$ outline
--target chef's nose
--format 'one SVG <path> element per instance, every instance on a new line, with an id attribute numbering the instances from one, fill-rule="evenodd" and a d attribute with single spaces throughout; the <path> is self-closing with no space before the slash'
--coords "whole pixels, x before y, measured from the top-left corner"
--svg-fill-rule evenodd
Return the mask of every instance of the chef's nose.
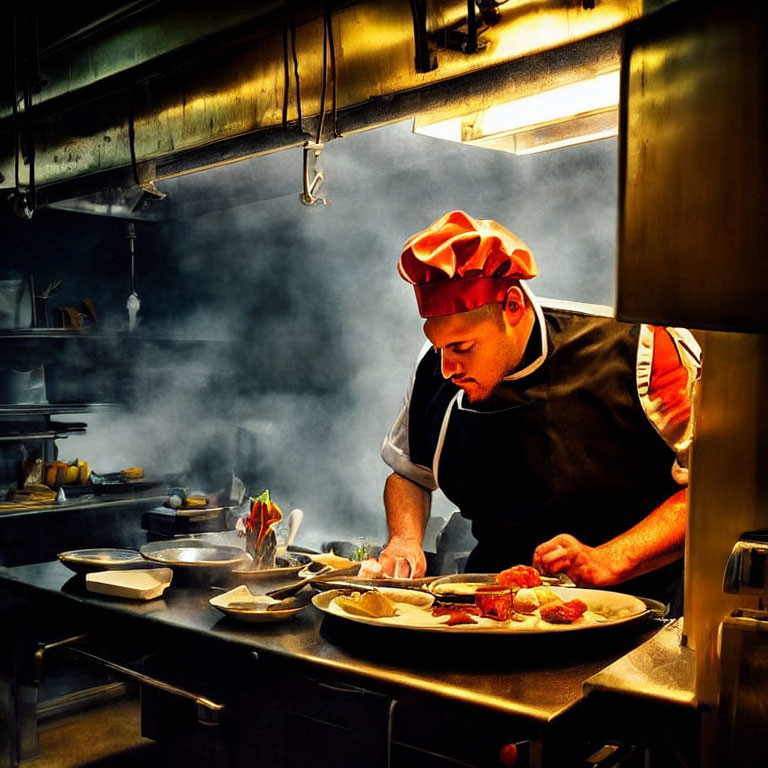
<path id="1" fill-rule="evenodd" d="M 447 350 L 441 350 L 441 371 L 442 375 L 445 379 L 449 379 L 461 373 L 460 367 L 458 363 L 450 354 Z"/>

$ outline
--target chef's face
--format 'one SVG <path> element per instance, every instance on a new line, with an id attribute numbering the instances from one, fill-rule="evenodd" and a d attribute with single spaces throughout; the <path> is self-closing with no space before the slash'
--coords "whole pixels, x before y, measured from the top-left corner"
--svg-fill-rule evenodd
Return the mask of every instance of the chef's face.
<path id="1" fill-rule="evenodd" d="M 479 401 L 488 398 L 504 377 L 514 369 L 521 361 L 532 323 L 527 321 L 529 317 L 522 295 L 515 294 L 515 300 L 508 299 L 503 303 L 488 304 L 467 312 L 427 319 L 424 325 L 424 333 L 441 356 L 442 376 L 451 380 L 465 392 L 470 401 Z"/>

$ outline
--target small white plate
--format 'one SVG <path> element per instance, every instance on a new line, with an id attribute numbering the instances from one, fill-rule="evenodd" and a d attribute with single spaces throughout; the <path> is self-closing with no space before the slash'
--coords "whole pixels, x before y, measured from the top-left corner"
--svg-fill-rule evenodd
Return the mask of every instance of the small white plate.
<path id="1" fill-rule="evenodd" d="M 154 568 L 117 571 L 94 572 L 86 574 L 86 587 L 88 591 L 112 596 L 132 599 L 149 600 L 159 597 L 171 583 L 173 572 L 170 568 Z"/>
<path id="2" fill-rule="evenodd" d="M 282 610 L 268 610 L 269 606 L 281 602 L 264 595 L 253 595 L 246 585 L 241 585 L 209 600 L 210 605 L 229 616 L 236 619 L 253 623 L 268 623 L 283 620 L 303 610 L 304 606 Z"/>

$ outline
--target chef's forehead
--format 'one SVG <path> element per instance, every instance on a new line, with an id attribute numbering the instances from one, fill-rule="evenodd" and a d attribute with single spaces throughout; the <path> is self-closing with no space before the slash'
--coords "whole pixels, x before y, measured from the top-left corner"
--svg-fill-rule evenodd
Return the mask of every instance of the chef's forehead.
<path id="1" fill-rule="evenodd" d="M 480 326 L 489 322 L 498 322 L 501 318 L 501 303 L 493 302 L 481 306 L 472 310 L 465 312 L 427 318 L 423 325 L 423 330 L 426 337 L 434 344 L 442 346 L 446 344 L 455 342 L 471 335 L 478 330 Z"/>

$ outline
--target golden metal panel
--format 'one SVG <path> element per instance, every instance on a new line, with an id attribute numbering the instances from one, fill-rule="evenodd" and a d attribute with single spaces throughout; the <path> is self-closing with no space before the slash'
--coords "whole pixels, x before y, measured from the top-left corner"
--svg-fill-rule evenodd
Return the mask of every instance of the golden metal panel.
<path id="1" fill-rule="evenodd" d="M 756 608 L 759 600 L 756 596 L 725 594 L 722 589 L 725 566 L 733 545 L 744 531 L 768 528 L 768 407 L 765 396 L 768 367 L 768 337 L 760 335 L 702 332 L 696 335 L 702 346 L 703 360 L 702 376 L 697 385 L 695 408 L 695 434 L 692 452 L 688 534 L 686 543 L 684 632 L 689 646 L 696 651 L 696 695 L 700 702 L 713 703 L 717 700 L 718 628 L 722 620 L 736 607 Z"/>
<path id="2" fill-rule="evenodd" d="M 768 332 L 768 283 L 765 279 L 768 244 L 768 144 L 768 103 L 765 98 L 768 63 L 764 51 L 768 21 L 761 5 L 748 2 L 720 3 L 703 2 L 678 5 L 641 22 L 626 38 L 624 122 L 620 131 L 620 209 L 617 316 L 622 319 L 721 330 Z"/>
<path id="3" fill-rule="evenodd" d="M 205 7 L 196 9 L 191 21 L 160 15 L 153 22 L 130 23 L 123 31 L 48 61 L 65 65 L 74 73 L 69 80 L 63 72 L 51 71 L 51 77 L 69 84 L 57 86 L 60 98 L 43 106 L 35 122 L 36 181 L 41 186 L 131 165 L 128 125 L 132 108 L 135 122 L 135 159 L 141 164 L 269 129 L 281 129 L 283 105 L 283 17 L 275 12 L 245 31 L 242 25 L 233 30 L 227 44 L 210 42 L 210 48 L 184 56 L 186 48 L 173 52 L 180 60 L 159 59 L 166 31 L 175 44 L 198 39 L 204 47 Z M 437 69 L 423 73 L 416 71 L 413 21 L 410 1 L 387 2 L 362 0 L 335 11 L 332 19 L 338 77 L 338 109 L 342 111 L 375 102 L 381 107 L 352 129 L 369 128 L 404 116 L 387 109 L 391 96 L 407 93 L 613 30 L 654 10 L 672 0 L 603 0 L 590 11 L 571 1 L 531 0 L 501 5 L 499 22 L 481 33 L 484 49 L 474 55 L 436 47 Z M 319 115 L 322 80 L 322 27 L 319 3 L 304 3 L 297 14 L 296 44 L 299 63 L 302 111 L 311 132 Z M 467 12 L 464 0 L 427 0 L 427 27 L 435 46 Z M 113 92 L 80 104 L 77 89 L 89 81 L 107 86 L 114 81 Z M 293 124 L 286 127 L 268 149 L 295 146 L 303 140 Z M 287 121 L 294 124 L 298 118 L 291 62 L 291 86 L 287 102 Z M 8 186 L 14 177 L 13 155 L 0 156 L 0 172 Z M 256 141 L 250 149 L 246 143 L 224 159 L 230 160 L 267 151 Z M 493 99 L 492 83 L 477 88 L 480 95 Z M 21 182 L 28 181 L 28 165 L 22 164 Z M 331 108 L 330 74 L 326 110 Z M 236 11 L 226 17 L 238 20 Z M 121 84 L 112 76 L 120 72 Z M 70 95 L 66 109 L 60 105 Z"/>

